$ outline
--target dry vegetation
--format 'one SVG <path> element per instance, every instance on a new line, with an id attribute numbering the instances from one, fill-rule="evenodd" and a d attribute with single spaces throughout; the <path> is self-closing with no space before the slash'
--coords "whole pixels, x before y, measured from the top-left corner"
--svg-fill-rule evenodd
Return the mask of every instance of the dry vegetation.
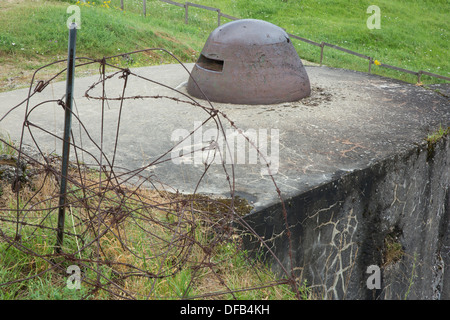
<path id="1" fill-rule="evenodd" d="M 58 209 L 58 159 L 49 157 L 46 166 L 35 165 L 27 169 L 28 183 L 24 183 L 18 193 L 12 191 L 10 184 L 3 183 L 0 201 L 0 245 L 1 249 L 0 280 L 0 296 L 4 299 L 76 299 L 80 298 L 99 299 L 175 299 L 191 297 L 214 299 L 289 299 L 296 298 L 286 280 L 280 280 L 262 263 L 249 258 L 247 252 L 241 248 L 242 235 L 233 222 L 239 219 L 237 209 L 246 214 L 250 208 L 240 200 L 234 206 L 229 199 L 212 199 L 202 196 L 173 194 L 143 187 L 118 184 L 114 175 L 108 172 L 99 173 L 91 169 L 75 166 L 71 169 L 68 190 L 64 243 L 61 255 L 54 251 Z M 65 287 L 68 275 L 64 272 L 69 265 L 78 265 L 83 273 L 82 290 L 69 290 Z M 302 297 L 308 297 L 306 289 Z"/>

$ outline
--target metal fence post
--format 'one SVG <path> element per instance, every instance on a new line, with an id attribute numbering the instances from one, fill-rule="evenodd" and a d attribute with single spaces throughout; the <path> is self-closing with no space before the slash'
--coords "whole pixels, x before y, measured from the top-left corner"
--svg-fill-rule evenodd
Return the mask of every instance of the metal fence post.
<path id="1" fill-rule="evenodd" d="M 143 12 L 145 18 L 146 16 L 146 0 L 143 0 Z"/>
<path id="2" fill-rule="evenodd" d="M 123 0 L 121 0 L 121 8 L 122 12 L 124 9 L 124 5 Z"/>
<path id="3" fill-rule="evenodd" d="M 68 54 L 67 67 L 66 91 L 64 108 L 65 112 L 63 148 L 61 176 L 59 202 L 59 209 L 57 231 L 56 253 L 60 253 L 63 240 L 64 230 L 65 212 L 66 200 L 67 184 L 68 168 L 70 145 L 70 138 L 71 126 L 72 112 L 73 92 L 74 82 L 75 64 L 76 42 L 77 27 L 76 23 L 72 23 L 69 28 Z"/>

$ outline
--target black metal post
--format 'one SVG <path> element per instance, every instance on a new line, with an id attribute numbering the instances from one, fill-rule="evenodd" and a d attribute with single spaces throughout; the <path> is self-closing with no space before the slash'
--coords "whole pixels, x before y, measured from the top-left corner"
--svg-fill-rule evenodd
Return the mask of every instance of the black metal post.
<path id="1" fill-rule="evenodd" d="M 60 254 L 63 241 L 64 230 L 65 212 L 66 201 L 67 183 L 70 146 L 70 138 L 72 114 L 73 91 L 74 83 L 75 64 L 76 40 L 77 27 L 76 23 L 72 23 L 69 28 L 68 54 L 66 87 L 65 106 L 64 104 L 65 113 L 64 133 L 62 163 L 60 188 L 59 207 L 57 234 L 56 252 Z"/>

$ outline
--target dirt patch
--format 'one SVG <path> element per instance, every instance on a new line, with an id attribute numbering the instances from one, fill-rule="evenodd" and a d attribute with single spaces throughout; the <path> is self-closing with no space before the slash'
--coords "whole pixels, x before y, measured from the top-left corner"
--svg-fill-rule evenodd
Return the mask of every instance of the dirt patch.
<path id="1" fill-rule="evenodd" d="M 32 77 L 33 72 L 35 71 L 19 70 L 15 65 L 8 63 L 2 63 L 0 67 L 0 72 L 1 76 L 0 81 L 0 92 L 10 91 L 28 86 Z"/>
<path id="2" fill-rule="evenodd" d="M 308 106 L 317 106 L 322 103 L 325 102 L 330 102 L 331 100 L 332 94 L 328 92 L 324 89 L 317 86 L 311 88 L 311 95 L 301 100 L 300 100 L 299 104 L 302 104 Z"/>
<path id="3" fill-rule="evenodd" d="M 8 10 L 14 7 L 15 5 L 20 4 L 24 2 L 26 2 L 26 0 L 4 0 L 0 1 L 0 8 L 3 12 L 4 11 Z M 40 2 L 40 0 L 28 0 L 28 2 Z"/>
<path id="4" fill-rule="evenodd" d="M 0 57 L 0 92 L 4 92 L 29 87 L 33 78 L 33 75 L 37 69 L 56 60 L 48 60 L 45 58 L 27 59 L 23 57 L 14 57 Z M 34 85 L 40 80 L 47 80 L 66 67 L 65 63 L 60 63 L 41 70 L 37 73 L 34 81 Z M 86 66 L 78 67 L 76 71 L 76 76 L 80 77 L 92 75 L 98 73 L 98 65 L 93 65 L 91 66 Z M 63 80 L 63 74 L 60 80 Z"/>
<path id="5" fill-rule="evenodd" d="M 318 106 L 324 103 L 332 101 L 332 94 L 324 89 L 320 87 L 316 86 L 312 86 L 311 89 L 311 93 L 309 96 L 302 99 L 298 101 L 287 103 L 282 104 L 283 107 L 288 107 L 295 108 L 305 106 L 309 107 L 313 107 Z"/>

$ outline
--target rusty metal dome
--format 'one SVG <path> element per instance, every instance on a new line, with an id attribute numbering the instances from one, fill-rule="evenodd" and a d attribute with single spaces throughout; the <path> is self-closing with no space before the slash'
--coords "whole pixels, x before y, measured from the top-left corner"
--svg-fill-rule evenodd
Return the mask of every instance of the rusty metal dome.
<path id="1" fill-rule="evenodd" d="M 311 90 L 308 75 L 287 33 L 281 28 L 268 22 L 252 19 L 242 19 L 225 24 L 215 29 L 210 35 L 193 69 L 187 85 L 188 93 L 197 98 L 205 99 L 204 93 L 210 101 L 240 104 L 272 104 L 284 102 L 296 101 L 309 95 Z"/>

